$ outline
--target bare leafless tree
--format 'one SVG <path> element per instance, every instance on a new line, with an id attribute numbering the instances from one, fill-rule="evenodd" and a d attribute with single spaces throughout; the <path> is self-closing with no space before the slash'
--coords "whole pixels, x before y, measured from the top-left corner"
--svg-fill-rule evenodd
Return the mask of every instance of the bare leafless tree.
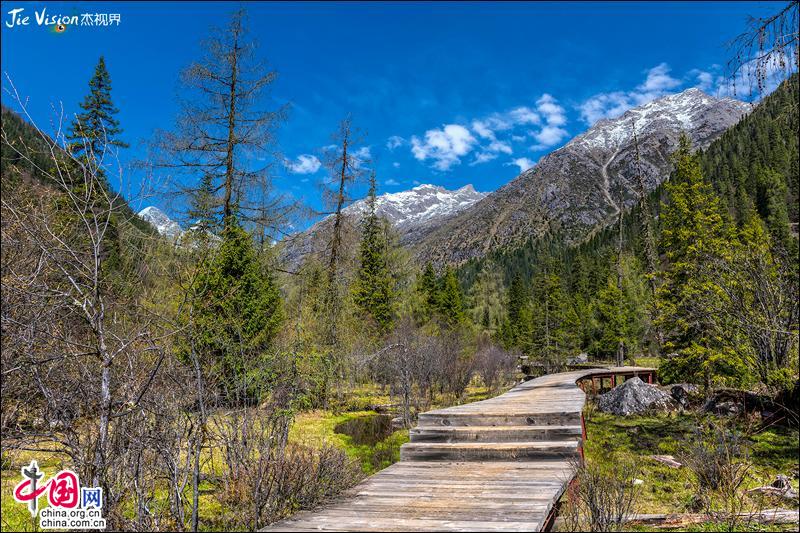
<path id="1" fill-rule="evenodd" d="M 324 164 L 328 171 L 328 176 L 321 185 L 323 192 L 323 201 L 330 209 L 329 214 L 334 218 L 328 247 L 327 276 L 328 286 L 326 301 L 328 312 L 328 342 L 332 345 L 336 344 L 341 294 L 341 284 L 339 278 L 340 263 L 342 258 L 342 234 L 344 230 L 345 218 L 343 211 L 352 201 L 351 190 L 352 185 L 363 178 L 365 161 L 357 156 L 355 146 L 360 140 L 360 133 L 352 127 L 352 118 L 348 117 L 339 124 L 339 129 L 332 135 L 333 145 L 326 151 Z"/>
<path id="2" fill-rule="evenodd" d="M 174 173 L 172 184 L 180 194 L 196 195 L 203 177 L 210 179 L 223 224 L 233 213 L 256 224 L 265 241 L 280 234 L 297 206 L 273 190 L 271 174 L 278 158 L 272 154 L 277 127 L 285 116 L 286 107 L 265 111 L 258 103 L 277 78 L 277 72 L 268 70 L 256 57 L 257 42 L 249 38 L 244 10 L 234 12 L 226 27 L 218 29 L 202 43 L 204 57 L 188 66 L 181 74 L 182 89 L 181 110 L 174 130 L 158 132 L 154 145 L 154 165 Z"/>
<path id="3" fill-rule="evenodd" d="M 800 19 L 797 14 L 800 2 L 793 0 L 786 3 L 776 14 L 762 18 L 750 18 L 747 30 L 735 38 L 729 45 L 734 57 L 728 61 L 729 79 L 734 91 L 737 92 L 737 86 L 747 82 L 751 93 L 763 94 L 767 88 L 769 78 L 774 75 L 785 77 L 798 70 L 800 58 L 798 54 Z"/>
<path id="4" fill-rule="evenodd" d="M 639 493 L 638 487 L 634 483 L 640 468 L 630 460 L 619 458 L 611 469 L 598 464 L 578 461 L 573 463 L 574 479 L 568 486 L 566 503 L 561 514 L 564 531 L 619 531 L 634 512 Z"/>
<path id="5" fill-rule="evenodd" d="M 687 445 L 681 456 L 681 462 L 692 472 L 696 501 L 708 517 L 722 524 L 726 531 L 740 531 L 749 529 L 750 523 L 761 513 L 757 502 L 747 497 L 746 485 L 750 480 L 753 468 L 750 458 L 749 445 L 746 435 L 747 427 L 744 433 L 728 424 L 712 422 L 707 424 L 699 422 L 694 436 Z"/>
<path id="6" fill-rule="evenodd" d="M 475 368 L 486 386 L 490 391 L 494 391 L 499 386 L 509 381 L 515 369 L 519 357 L 518 353 L 507 351 L 493 343 L 484 341 L 479 347 L 475 357 Z"/>
<path id="7" fill-rule="evenodd" d="M 2 131 L 2 141 L 40 177 L 21 192 L 6 186 L 14 171 L 4 174 L 4 194 L 2 200 L 3 234 L 2 305 L 4 402 L 33 397 L 42 399 L 32 410 L 39 413 L 28 426 L 16 425 L 14 447 L 39 451 L 45 443 L 56 443 L 56 450 L 68 455 L 83 478 L 104 488 L 109 509 L 114 510 L 127 488 L 113 483 L 122 452 L 130 446 L 131 427 L 147 409 L 150 395 L 167 355 L 163 342 L 171 333 L 163 329 L 161 318 L 142 305 L 139 296 L 143 290 L 142 268 L 135 262 L 128 264 L 118 258 L 120 241 L 132 247 L 148 241 L 136 238 L 133 226 L 122 224 L 124 199 L 106 185 L 105 173 L 111 168 L 108 163 L 113 157 L 105 143 L 101 154 L 92 152 L 93 143 L 86 143 L 86 156 L 79 159 L 64 150 L 63 114 L 57 117 L 55 134 L 50 136 L 38 129 L 9 79 L 10 91 L 21 111 L 38 135 L 35 154 Z M 124 183 L 121 167 L 117 164 L 118 182 Z M 133 249 L 127 256 L 142 256 Z"/>

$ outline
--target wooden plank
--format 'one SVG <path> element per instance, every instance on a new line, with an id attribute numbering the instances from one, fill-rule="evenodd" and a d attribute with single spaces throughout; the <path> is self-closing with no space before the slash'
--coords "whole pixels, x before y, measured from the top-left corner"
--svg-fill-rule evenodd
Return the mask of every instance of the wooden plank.
<path id="1" fill-rule="evenodd" d="M 371 517 L 353 518 L 343 522 L 340 517 L 313 516 L 294 525 L 300 525 L 304 528 L 318 526 L 331 526 L 339 530 L 356 531 L 538 531 L 541 523 L 533 520 L 514 522 L 507 522 L 459 520 L 443 520 L 419 518 L 384 518 L 376 519 Z M 274 531 L 280 531 L 279 525 L 270 530 Z"/>
<path id="2" fill-rule="evenodd" d="M 411 434 L 448 439 L 444 442 L 421 441 L 404 445 L 406 458 L 345 492 L 344 499 L 314 512 L 305 511 L 269 527 L 266 531 L 539 531 L 548 521 L 549 514 L 574 474 L 572 462 L 551 452 L 580 450 L 582 411 L 586 395 L 575 383 L 583 377 L 602 384 L 603 378 L 652 373 L 653 369 L 637 367 L 582 370 L 544 376 L 521 384 L 504 394 L 484 401 L 427 412 L 420 415 L 419 426 Z M 446 453 L 432 453 L 427 451 L 465 451 L 464 457 L 452 458 Z M 507 456 L 519 450 L 529 455 L 523 462 Z M 443 457 L 434 461 L 413 460 L 414 455 Z M 531 439 L 533 434 L 549 437 Z"/>

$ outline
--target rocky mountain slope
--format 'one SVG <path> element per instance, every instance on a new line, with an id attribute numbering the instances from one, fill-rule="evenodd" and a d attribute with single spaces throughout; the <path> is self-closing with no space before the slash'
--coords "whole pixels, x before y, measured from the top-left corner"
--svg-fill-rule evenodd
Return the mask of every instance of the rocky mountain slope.
<path id="1" fill-rule="evenodd" d="M 750 104 L 728 98 L 714 98 L 697 89 L 690 89 L 681 93 L 666 96 L 628 111 L 618 118 L 601 120 L 563 147 L 542 158 L 539 163 L 496 191 L 442 223 L 414 243 L 414 253 L 423 261 L 457 264 L 480 257 L 497 248 L 522 244 L 525 240 L 553 231 L 561 232 L 572 242 L 578 242 L 614 221 L 619 209 L 629 208 L 637 202 L 637 194 L 634 131 L 638 139 L 643 180 L 648 192 L 668 177 L 670 169 L 669 155 L 677 146 L 681 131 L 689 135 L 695 147 L 704 148 L 751 110 Z"/>
<path id="2" fill-rule="evenodd" d="M 376 211 L 379 216 L 387 219 L 398 232 L 401 245 L 412 245 L 418 242 L 445 220 L 468 208 L 485 197 L 486 193 L 478 192 L 470 185 L 451 191 L 437 185 L 423 184 L 406 191 L 379 195 L 376 199 Z M 282 244 L 281 258 L 290 265 L 297 265 L 308 253 L 320 253 L 326 248 L 333 219 L 330 215 L 303 232 L 290 237 Z M 367 209 L 367 201 L 362 199 L 353 203 L 343 210 L 346 217 L 346 231 L 353 232 L 358 227 L 358 222 Z"/>

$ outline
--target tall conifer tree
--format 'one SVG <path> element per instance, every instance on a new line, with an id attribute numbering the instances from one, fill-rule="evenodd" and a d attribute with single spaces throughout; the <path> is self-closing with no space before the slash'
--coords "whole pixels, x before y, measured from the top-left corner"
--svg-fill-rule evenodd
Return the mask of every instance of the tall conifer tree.
<path id="1" fill-rule="evenodd" d="M 731 253 L 731 228 L 724 216 L 719 200 L 712 187 L 703 177 L 697 156 L 692 154 L 689 138 L 683 135 L 678 149 L 673 156 L 675 171 L 667 187 L 668 201 L 662 205 L 661 216 L 662 231 L 661 242 L 668 264 L 663 276 L 664 280 L 657 293 L 658 324 L 665 336 L 665 349 L 678 355 L 671 358 L 663 365 L 667 379 L 702 379 L 708 386 L 714 373 L 713 367 L 721 359 L 720 342 L 714 332 L 713 316 L 709 314 L 709 298 L 715 298 L 713 285 L 707 275 L 709 263 L 716 259 L 727 259 Z"/>
<path id="2" fill-rule="evenodd" d="M 83 111 L 77 114 L 71 125 L 67 138 L 70 143 L 68 147 L 71 153 L 77 157 L 90 158 L 100 161 L 107 146 L 113 146 L 119 148 L 125 148 L 129 146 L 119 138 L 123 131 L 115 116 L 119 111 L 112 102 L 111 93 L 111 79 L 106 67 L 104 57 L 100 56 L 95 72 L 89 83 L 90 90 L 80 107 Z"/>
<path id="3" fill-rule="evenodd" d="M 463 300 L 463 296 L 458 279 L 453 268 L 448 266 L 445 271 L 442 278 L 438 304 L 438 309 L 448 325 L 453 326 L 462 321 L 464 317 Z"/>
<path id="4" fill-rule="evenodd" d="M 358 271 L 352 289 L 354 302 L 360 314 L 372 318 L 381 333 L 388 331 L 393 321 L 393 282 L 387 259 L 387 251 L 388 245 L 385 237 L 380 218 L 376 215 L 376 187 L 374 171 L 370 177 L 370 187 L 368 199 L 368 211 L 362 222 L 362 235 L 360 247 L 360 261 Z"/>

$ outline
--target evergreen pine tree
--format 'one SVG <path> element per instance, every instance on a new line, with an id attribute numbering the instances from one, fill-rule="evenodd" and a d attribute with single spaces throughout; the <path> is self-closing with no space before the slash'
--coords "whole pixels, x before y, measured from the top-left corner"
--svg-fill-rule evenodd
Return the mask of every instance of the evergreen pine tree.
<path id="1" fill-rule="evenodd" d="M 719 360 L 721 347 L 714 330 L 713 318 L 708 311 L 714 307 L 708 300 L 715 297 L 713 285 L 707 276 L 708 266 L 713 259 L 730 257 L 732 234 L 723 214 L 718 197 L 711 186 L 703 177 L 697 156 L 692 153 L 689 139 L 684 135 L 673 158 L 675 169 L 667 189 L 668 201 L 662 205 L 660 222 L 662 226 L 661 245 L 668 262 L 657 296 L 658 322 L 665 336 L 666 352 L 678 353 L 662 365 L 662 375 L 668 381 L 678 379 L 701 380 L 708 386 L 714 375 L 714 364 Z"/>
<path id="2" fill-rule="evenodd" d="M 575 354 L 579 347 L 580 333 L 580 324 L 574 308 L 562 285 L 560 277 L 554 271 L 552 260 L 544 258 L 545 267 L 542 272 L 534 278 L 532 324 L 530 346 L 529 350 L 531 355 L 542 359 L 547 364 L 558 366 L 564 363 L 567 357 Z"/>
<path id="3" fill-rule="evenodd" d="M 453 268 L 448 266 L 443 275 L 440 284 L 440 288 L 437 309 L 447 324 L 453 327 L 464 319 L 463 296 L 458 279 Z"/>
<path id="4" fill-rule="evenodd" d="M 203 268 L 196 282 L 195 299 L 199 304 L 194 319 L 197 333 L 196 348 L 205 363 L 211 365 L 226 399 L 231 404 L 256 401 L 271 377 L 262 373 L 251 375 L 253 363 L 267 357 L 267 351 L 283 320 L 281 297 L 271 273 L 261 267 L 251 237 L 235 218 L 229 221 L 222 233 L 222 241 L 214 256 Z"/>
<path id="5" fill-rule="evenodd" d="M 119 211 L 125 202 L 108 202 L 112 195 L 107 182 L 103 158 L 108 147 L 125 148 L 129 146 L 118 138 L 122 131 L 114 115 L 118 112 L 111 99 L 111 79 L 101 55 L 89 84 L 89 92 L 79 107 L 84 111 L 77 114 L 70 125 L 66 137 L 67 142 L 66 151 L 78 161 L 66 158 L 64 163 L 68 170 L 66 174 L 72 181 L 69 186 L 80 196 L 87 193 L 91 196 L 92 211 L 97 216 L 105 218 L 104 211 L 112 211 L 103 225 L 107 224 L 103 239 L 103 258 L 102 271 L 107 274 L 117 273 L 124 267 L 123 244 L 120 240 Z M 97 181 L 85 180 L 85 172 L 92 173 L 97 177 Z M 85 190 L 89 182 L 99 184 L 89 191 Z M 87 168 L 81 170 L 79 163 Z"/>
<path id="6" fill-rule="evenodd" d="M 394 317 L 393 302 L 393 282 L 387 260 L 387 243 L 383 233 L 380 220 L 376 213 L 376 188 L 374 172 L 370 178 L 370 187 L 368 199 L 368 211 L 362 222 L 362 234 L 360 248 L 360 263 L 352 288 L 354 302 L 358 311 L 362 316 L 371 317 L 381 333 L 387 332 L 390 328 Z"/>
<path id="7" fill-rule="evenodd" d="M 779 172 L 769 168 L 759 167 L 756 179 L 758 184 L 758 211 L 765 222 L 773 239 L 787 250 L 792 249 L 792 236 L 790 231 L 787 204 L 787 187 L 783 177 Z"/>
<path id="8" fill-rule="evenodd" d="M 424 270 L 417 279 L 417 290 L 421 297 L 422 301 L 422 307 L 421 311 L 423 316 L 423 320 L 427 320 L 431 318 L 433 314 L 438 308 L 439 290 L 437 277 L 435 272 L 431 263 L 427 263 Z"/>
<path id="9" fill-rule="evenodd" d="M 75 157 L 100 161 L 107 146 L 112 146 L 120 148 L 128 148 L 127 144 L 120 140 L 119 136 L 122 132 L 119 121 L 114 117 L 119 111 L 114 105 L 111 98 L 111 80 L 103 57 L 101 56 L 96 67 L 95 72 L 89 83 L 90 92 L 79 106 L 84 111 L 77 114 L 71 125 L 67 138 L 70 142 L 68 149 Z"/>
<path id="10" fill-rule="evenodd" d="M 648 327 L 651 291 L 635 257 L 624 253 L 621 264 L 623 274 L 621 288 L 616 281 L 616 276 L 610 276 L 607 284 L 597 294 L 597 320 L 599 337 L 593 350 L 607 357 L 613 356 L 621 342 L 625 347 L 625 357 L 632 357 L 640 348 Z"/>
<path id="11" fill-rule="evenodd" d="M 617 352 L 620 342 L 624 343 L 628 340 L 624 330 L 628 318 L 623 300 L 623 292 L 617 285 L 615 276 L 611 276 L 607 284 L 600 290 L 597 296 L 597 311 L 599 328 L 601 333 L 595 350 L 606 357 L 611 357 Z"/>
<path id="12" fill-rule="evenodd" d="M 512 279 L 508 292 L 506 337 L 504 339 L 505 344 L 509 347 L 517 347 L 524 350 L 529 345 L 530 339 L 530 330 L 532 317 L 530 306 L 530 298 L 521 274 L 516 273 Z"/>
<path id="13" fill-rule="evenodd" d="M 220 225 L 217 212 L 220 205 L 213 182 L 213 177 L 209 174 L 204 174 L 199 187 L 192 193 L 190 206 L 187 214 L 192 228 L 202 239 L 209 233 L 215 234 L 218 232 Z"/>

